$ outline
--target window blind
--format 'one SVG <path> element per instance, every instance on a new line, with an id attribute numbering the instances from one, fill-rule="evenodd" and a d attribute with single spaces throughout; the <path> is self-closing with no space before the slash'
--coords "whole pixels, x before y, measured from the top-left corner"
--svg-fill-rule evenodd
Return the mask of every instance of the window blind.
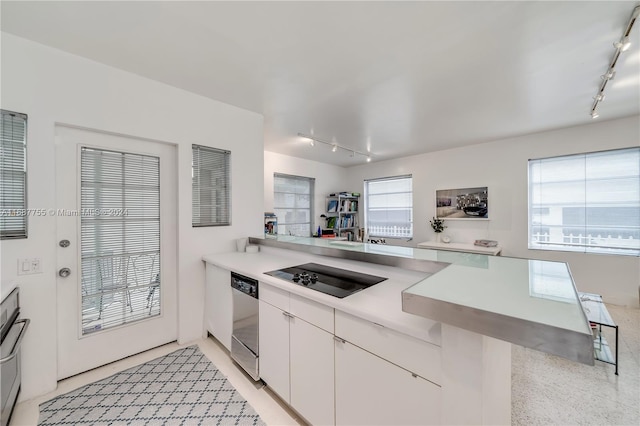
<path id="1" fill-rule="evenodd" d="M 368 236 L 408 238 L 413 238 L 412 175 L 365 180 L 365 222 Z"/>
<path id="2" fill-rule="evenodd" d="M 230 151 L 217 149 L 193 144 L 192 149 L 192 227 L 231 225 L 230 172 Z"/>
<path id="3" fill-rule="evenodd" d="M 158 157 L 82 147 L 81 152 L 81 251 L 83 335 L 160 314 L 160 170 Z"/>
<path id="4" fill-rule="evenodd" d="M 27 130 L 27 115 L 8 111 L 1 109 L 0 133 L 0 239 L 27 238 L 26 188 L 26 152 Z"/>
<path id="5" fill-rule="evenodd" d="M 640 148 L 623 149 L 533 160 L 529 160 L 529 249 L 557 250 L 630 255 L 640 256 Z"/>
<path id="6" fill-rule="evenodd" d="M 274 212 L 278 219 L 278 232 L 281 234 L 311 237 L 313 231 L 312 226 L 313 211 L 314 187 L 315 179 L 306 177 L 296 176 L 274 173 Z"/>

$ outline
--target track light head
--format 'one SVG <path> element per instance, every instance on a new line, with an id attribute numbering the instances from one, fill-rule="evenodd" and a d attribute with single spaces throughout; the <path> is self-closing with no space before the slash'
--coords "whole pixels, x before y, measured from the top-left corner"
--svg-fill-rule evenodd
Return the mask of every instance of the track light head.
<path id="1" fill-rule="evenodd" d="M 604 80 L 611 80 L 615 77 L 616 73 L 614 70 L 610 69 L 604 74 L 600 77 Z"/>
<path id="2" fill-rule="evenodd" d="M 631 44 L 631 42 L 629 36 L 624 36 L 620 41 L 616 42 L 613 44 L 616 49 L 620 49 L 622 51 L 626 51 L 630 48 Z"/>
<path id="3" fill-rule="evenodd" d="M 599 113 L 595 110 L 591 112 L 591 115 L 592 119 L 595 119 L 599 117 Z"/>
<path id="4" fill-rule="evenodd" d="M 337 144 L 333 144 L 331 151 L 334 152 L 336 152 L 338 148 Z"/>

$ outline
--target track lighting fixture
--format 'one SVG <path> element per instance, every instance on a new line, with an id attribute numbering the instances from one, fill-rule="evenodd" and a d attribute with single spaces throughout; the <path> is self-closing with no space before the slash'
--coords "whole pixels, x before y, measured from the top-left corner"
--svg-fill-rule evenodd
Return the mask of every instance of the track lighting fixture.
<path id="1" fill-rule="evenodd" d="M 370 162 L 372 158 L 370 153 L 366 153 L 362 152 L 349 148 L 339 145 L 335 140 L 335 138 L 333 142 L 328 142 L 321 140 L 314 136 L 308 135 L 302 133 L 298 133 L 298 137 L 299 136 L 308 140 L 311 146 L 315 146 L 315 142 L 326 145 L 331 147 L 331 152 L 336 152 L 340 149 L 349 152 L 349 157 L 355 157 L 356 155 L 360 155 L 366 157 L 366 161 Z"/>
<path id="2" fill-rule="evenodd" d="M 630 34 L 635 22 L 640 14 L 640 4 L 633 9 L 633 10 L 629 20 L 620 40 L 613 43 L 615 51 L 606 73 L 601 76 L 602 81 L 599 87 L 597 94 L 593 99 L 594 99 L 590 112 L 592 118 L 598 118 L 599 114 L 597 110 L 599 103 L 605 100 L 604 91 L 609 81 L 613 80 L 616 73 L 614 69 L 617 64 L 620 54 L 628 50 L 631 44 L 630 38 Z"/>

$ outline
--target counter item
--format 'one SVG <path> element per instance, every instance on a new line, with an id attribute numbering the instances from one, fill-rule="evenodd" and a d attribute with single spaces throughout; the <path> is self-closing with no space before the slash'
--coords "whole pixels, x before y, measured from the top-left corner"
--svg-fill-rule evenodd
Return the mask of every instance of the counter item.
<path id="1" fill-rule="evenodd" d="M 247 238 L 240 238 L 235 240 L 236 242 L 236 248 L 238 252 L 244 252 L 246 248 L 247 244 Z"/>
<path id="2" fill-rule="evenodd" d="M 286 280 L 295 284 L 299 285 L 337 297 L 342 298 L 381 282 L 387 279 L 387 278 L 370 275 L 314 263 L 308 263 L 283 269 L 265 272 L 265 274 Z"/>
<path id="3" fill-rule="evenodd" d="M 258 316 L 259 312 L 258 289 L 258 281 L 231 271 L 232 302 L 233 306 L 232 314 L 233 320 L 231 342 L 231 357 L 255 380 L 259 380 L 258 358 L 259 360 L 258 335 Z"/>

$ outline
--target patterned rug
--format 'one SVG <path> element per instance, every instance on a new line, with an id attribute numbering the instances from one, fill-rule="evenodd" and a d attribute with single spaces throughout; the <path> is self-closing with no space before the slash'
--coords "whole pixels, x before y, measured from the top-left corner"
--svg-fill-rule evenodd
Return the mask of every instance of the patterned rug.
<path id="1" fill-rule="evenodd" d="M 218 369 L 200 351 L 197 346 L 191 346 L 82 387 L 41 404 L 39 425 L 78 425 L 82 424 L 103 425 L 260 425 L 265 424 L 249 404 L 231 385 Z"/>

